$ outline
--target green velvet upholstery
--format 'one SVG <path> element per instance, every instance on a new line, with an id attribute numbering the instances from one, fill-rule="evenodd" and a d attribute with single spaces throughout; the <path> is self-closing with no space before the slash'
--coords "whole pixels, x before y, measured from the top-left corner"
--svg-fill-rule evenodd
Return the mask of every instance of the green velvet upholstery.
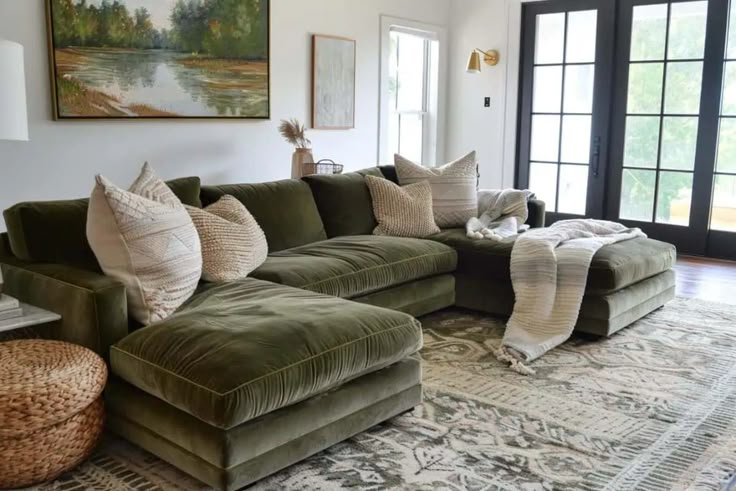
<path id="1" fill-rule="evenodd" d="M 44 337 L 66 341 L 84 346 L 107 358 L 110 346 L 128 334 L 127 302 L 124 285 L 99 273 L 60 264 L 25 263 L 12 258 L 2 257 L 2 270 L 4 278 L 4 292 L 25 302 L 59 314 L 62 320 L 44 327 Z"/>
<path id="2" fill-rule="evenodd" d="M 620 290 L 603 295 L 592 293 L 586 294 L 582 303 L 580 316 L 575 328 L 576 332 L 582 332 L 600 336 L 609 336 L 665 304 L 674 297 L 676 277 L 674 270 L 667 270 Z M 457 274 L 455 279 L 456 283 L 456 306 L 489 313 L 494 315 L 505 316 L 511 315 L 514 305 L 514 293 L 510 283 L 486 280 L 481 277 L 462 274 Z"/>
<path id="3" fill-rule="evenodd" d="M 166 184 L 180 200 L 183 204 L 194 207 L 201 208 L 202 204 L 200 197 L 201 189 L 201 181 L 199 177 L 185 177 L 167 181 Z"/>
<path id="4" fill-rule="evenodd" d="M 97 261 L 87 241 L 86 229 L 88 198 L 71 200 L 32 202 L 19 203 L 4 211 L 4 217 L 13 254 L 18 258 L 27 261 L 67 264 L 94 271 L 100 271 Z M 199 197 L 200 181 L 199 177 L 189 177 L 166 182 L 184 204 L 192 206 L 202 206 Z"/>
<path id="5" fill-rule="evenodd" d="M 422 344 L 421 325 L 408 315 L 255 279 L 213 286 L 198 294 L 170 318 L 134 332 L 111 348 L 111 369 L 117 376 L 216 427 L 228 429 L 265 414 L 323 392 L 354 378 L 397 362 L 419 350 Z"/>
<path id="6" fill-rule="evenodd" d="M 281 181 L 257 184 L 242 184 L 202 187 L 201 197 L 203 205 L 207 206 L 215 202 L 225 195 L 231 195 L 240 200 L 254 217 L 266 235 L 270 252 L 279 251 L 327 239 L 325 229 L 309 185 L 305 182 L 298 180 Z"/>
<path id="7" fill-rule="evenodd" d="M 416 406 L 421 403 L 421 366 L 418 360 L 410 357 L 387 368 L 365 375 L 321 396 L 273 412 L 229 430 L 215 428 L 112 376 L 105 392 L 108 428 L 217 489 L 235 490 L 247 485 Z"/>
<path id="8" fill-rule="evenodd" d="M 544 201 L 536 199 L 531 199 L 528 203 L 528 218 L 526 223 L 530 225 L 531 228 L 544 228 L 546 221 L 546 205 Z"/>
<path id="9" fill-rule="evenodd" d="M 592 260 L 586 292 L 596 294 L 603 294 L 616 291 L 672 268 L 676 259 L 676 248 L 670 244 L 646 238 L 638 238 L 601 248 Z M 428 238 L 450 246 L 458 251 L 458 274 L 498 281 L 510 285 L 510 257 L 514 242 L 513 240 L 496 241 L 471 239 L 466 236 L 464 229 L 449 229 Z"/>
<path id="10" fill-rule="evenodd" d="M 592 261 L 587 292 L 602 295 L 620 290 L 628 286 L 672 268 L 675 264 L 677 255 L 675 246 L 664 242 L 645 238 L 639 238 L 628 241 L 620 242 L 600 249 Z"/>
<path id="11" fill-rule="evenodd" d="M 197 452 L 202 459 L 218 467 L 228 468 L 254 458 L 288 442 L 292 438 L 307 434 L 319 427 L 346 416 L 358 410 L 415 386 L 421 382 L 421 367 L 418 359 L 409 357 L 402 361 L 349 382 L 333 392 L 341 402 L 335 401 L 328 410 L 320 410 L 313 400 L 307 400 L 304 405 L 291 405 L 271 412 L 267 415 L 241 424 L 229 429 L 215 427 L 129 384 L 117 377 L 111 377 L 105 391 L 105 400 L 111 410 L 122 415 L 135 414 L 143 426 L 191 452 Z M 298 406 L 311 409 L 301 417 L 295 418 L 293 414 Z M 271 422 L 279 429 L 270 428 L 266 422 Z M 180 430 L 184 427 L 189 428 L 185 433 Z M 222 445 L 227 440 L 230 445 Z"/>
<path id="12" fill-rule="evenodd" d="M 455 277 L 451 274 L 444 274 L 410 282 L 398 286 L 385 289 L 364 296 L 352 298 L 353 301 L 381 307 L 406 313 L 415 317 L 422 316 L 455 305 Z"/>
<path id="13" fill-rule="evenodd" d="M 408 282 L 436 275 L 453 272 L 456 266 L 457 256 L 454 250 L 437 242 L 417 239 L 377 236 L 339 237 L 271 254 L 263 265 L 252 273 L 252 277 L 343 298 L 352 298 Z"/>
<path id="14" fill-rule="evenodd" d="M 377 224 L 373 210 L 372 199 L 365 180 L 365 175 L 372 175 L 378 177 L 383 177 L 378 167 L 353 173 L 332 175 L 317 175 L 307 176 L 302 179 L 310 186 L 326 231 L 327 237 L 331 237 L 358 235 L 371 235 Z"/>
<path id="15" fill-rule="evenodd" d="M 605 295 L 586 295 L 582 303 L 580 316 L 575 329 L 579 332 L 584 332 L 599 336 L 610 336 L 667 303 L 675 297 L 676 283 L 676 275 L 674 270 L 669 270 L 622 289 Z"/>

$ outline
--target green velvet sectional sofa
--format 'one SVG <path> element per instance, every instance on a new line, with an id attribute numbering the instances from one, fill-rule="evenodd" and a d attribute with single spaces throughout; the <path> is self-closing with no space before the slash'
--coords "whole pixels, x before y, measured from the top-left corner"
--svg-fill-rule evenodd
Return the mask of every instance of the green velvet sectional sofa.
<path id="1" fill-rule="evenodd" d="M 84 345 L 101 354 L 110 363 L 111 377 L 105 392 L 108 428 L 217 489 L 238 489 L 421 403 L 421 368 L 418 353 L 422 345 L 421 325 L 415 317 L 454 305 L 506 316 L 514 306 L 508 266 L 512 242 L 475 241 L 465 237 L 463 230 L 447 230 L 427 240 L 372 236 L 375 220 L 364 176 L 370 174 L 397 180 L 393 167 L 378 167 L 355 173 L 267 183 L 200 187 L 199 178 L 179 179 L 168 184 L 186 205 L 204 206 L 229 193 L 242 201 L 259 222 L 269 241 L 269 259 L 246 280 L 224 284 L 202 284 L 193 297 L 171 318 L 144 328 L 128 318 L 124 286 L 102 275 L 85 237 L 87 200 L 21 203 L 4 212 L 8 232 L 0 236 L 0 255 L 7 293 L 60 314 L 63 320 L 47 328 L 43 335 Z M 603 248 L 593 261 L 578 330 L 607 336 L 662 305 L 674 296 L 674 247 L 654 240 L 638 239 Z M 544 203 L 530 202 L 530 225 L 544 226 Z"/>

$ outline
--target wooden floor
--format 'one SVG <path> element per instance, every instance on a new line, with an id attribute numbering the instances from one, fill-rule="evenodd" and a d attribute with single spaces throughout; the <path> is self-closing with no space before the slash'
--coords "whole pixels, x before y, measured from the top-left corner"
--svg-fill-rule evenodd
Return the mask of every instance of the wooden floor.
<path id="1" fill-rule="evenodd" d="M 736 262 L 723 261 L 692 257 L 680 256 L 675 268 L 677 273 L 677 292 L 678 296 L 688 297 L 736 305 Z"/>

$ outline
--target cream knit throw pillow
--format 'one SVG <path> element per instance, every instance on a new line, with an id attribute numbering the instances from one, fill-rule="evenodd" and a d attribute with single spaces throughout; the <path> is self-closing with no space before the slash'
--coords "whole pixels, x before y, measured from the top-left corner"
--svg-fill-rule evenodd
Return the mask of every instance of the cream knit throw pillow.
<path id="1" fill-rule="evenodd" d="M 442 167 L 430 168 L 417 164 L 399 155 L 395 155 L 395 165 L 399 181 L 402 186 L 426 180 L 431 185 L 433 201 L 434 217 L 437 224 L 441 228 L 464 227 L 470 218 L 477 218 L 478 214 L 477 181 L 477 168 L 476 153 L 472 152 L 467 155 Z"/>
<path id="2" fill-rule="evenodd" d="M 241 202 L 233 196 L 226 195 L 215 203 L 203 209 L 186 206 L 200 237 L 203 263 L 202 279 L 211 282 L 227 282 L 245 278 L 254 270 L 266 261 L 268 250 L 266 236 L 254 218 Z"/>
<path id="3" fill-rule="evenodd" d="M 90 199 L 87 223 L 87 238 L 105 274 L 120 281 L 125 285 L 130 316 L 146 325 L 165 319 L 190 297 L 197 287 L 201 275 L 202 263 L 199 237 L 190 217 L 183 205 L 163 181 L 156 177 L 147 163 L 141 173 L 128 191 L 119 188 L 100 175 L 96 176 L 96 184 Z"/>
<path id="4" fill-rule="evenodd" d="M 435 223 L 432 210 L 432 195 L 429 183 L 423 182 L 401 187 L 386 179 L 368 175 L 365 179 L 371 194 L 374 212 L 378 225 L 374 230 L 374 235 L 380 235 L 421 238 L 438 233 L 441 231 Z"/>

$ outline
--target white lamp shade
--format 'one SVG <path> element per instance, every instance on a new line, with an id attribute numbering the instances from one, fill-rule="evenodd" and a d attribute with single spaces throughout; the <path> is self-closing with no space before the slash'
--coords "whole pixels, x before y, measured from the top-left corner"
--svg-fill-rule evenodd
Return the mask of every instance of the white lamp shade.
<path id="1" fill-rule="evenodd" d="M 0 140 L 28 140 L 28 127 L 23 48 L 20 44 L 0 39 Z"/>

